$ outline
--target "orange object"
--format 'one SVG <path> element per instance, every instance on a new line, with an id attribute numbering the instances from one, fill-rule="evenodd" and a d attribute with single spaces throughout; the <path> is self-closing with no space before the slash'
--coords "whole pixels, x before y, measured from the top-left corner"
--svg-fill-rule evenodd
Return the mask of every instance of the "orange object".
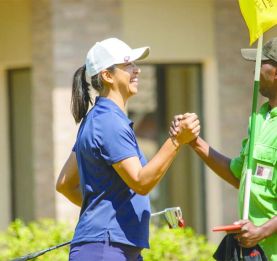
<path id="1" fill-rule="evenodd" d="M 236 231 L 241 230 L 242 225 L 238 224 L 237 225 L 233 224 L 231 225 L 229 225 L 217 226 L 212 229 L 213 232 L 230 231 Z"/>

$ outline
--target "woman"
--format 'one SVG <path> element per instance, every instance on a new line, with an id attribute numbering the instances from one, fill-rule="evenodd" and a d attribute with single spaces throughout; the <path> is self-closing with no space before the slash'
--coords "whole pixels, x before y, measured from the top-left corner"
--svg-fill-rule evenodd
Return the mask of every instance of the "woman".
<path id="1" fill-rule="evenodd" d="M 182 131 L 174 138 L 168 138 L 154 157 L 147 163 L 143 154 L 139 149 L 133 129 L 133 124 L 126 114 L 126 104 L 129 98 L 138 92 L 138 78 L 140 71 L 134 61 L 146 58 L 149 53 L 149 47 L 133 49 L 119 39 L 109 38 L 94 45 L 87 54 L 86 64 L 77 70 L 73 78 L 72 97 L 72 112 L 76 123 L 82 121 L 78 133 L 75 145 L 59 176 L 56 187 L 59 192 L 63 194 L 71 201 L 81 207 L 80 216 L 71 245 L 70 256 L 70 261 L 83 260 L 142 260 L 140 253 L 143 248 L 149 248 L 148 238 L 149 232 L 150 207 L 148 194 L 151 190 L 161 179 L 172 162 L 182 144 L 190 142 L 198 136 L 200 129 L 198 118 L 195 114 L 187 113 Z M 91 98 L 89 92 L 89 86 L 86 79 L 99 94 L 95 101 L 93 108 L 87 113 Z"/>

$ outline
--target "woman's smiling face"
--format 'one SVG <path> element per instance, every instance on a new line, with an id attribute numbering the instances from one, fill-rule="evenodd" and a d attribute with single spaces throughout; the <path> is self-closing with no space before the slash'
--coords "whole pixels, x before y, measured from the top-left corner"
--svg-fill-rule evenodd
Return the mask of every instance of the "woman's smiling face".
<path id="1" fill-rule="evenodd" d="M 116 65 L 116 68 L 114 72 L 114 85 L 117 86 L 121 93 L 127 98 L 128 98 L 134 95 L 138 92 L 138 77 L 141 71 L 139 67 L 138 67 L 134 62 L 130 63 Z"/>

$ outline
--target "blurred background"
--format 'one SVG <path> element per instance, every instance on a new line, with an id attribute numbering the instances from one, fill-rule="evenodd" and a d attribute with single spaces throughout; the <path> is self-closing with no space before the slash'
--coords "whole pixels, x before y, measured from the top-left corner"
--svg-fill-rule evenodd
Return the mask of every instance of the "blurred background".
<path id="1" fill-rule="evenodd" d="M 142 71 L 140 78 L 139 94 L 128 103 L 129 117 L 135 121 L 135 130 L 141 147 L 148 159 L 152 157 L 168 135 L 169 125 L 175 114 L 187 112 L 195 112 L 200 116 L 202 129 L 201 134 L 212 146 L 230 157 L 238 156 L 242 138 L 246 136 L 248 119 L 251 110 L 254 63 L 246 62 L 241 58 L 240 49 L 249 47 L 248 31 L 240 12 L 238 2 L 233 0 L 93 0 L 0 0 L 0 203 L 0 230 L 4 230 L 13 219 L 20 218 L 27 222 L 46 217 L 68 221 L 75 224 L 80 210 L 55 191 L 55 182 L 63 164 L 69 155 L 73 145 L 78 127 L 74 122 L 70 112 L 71 83 L 73 74 L 78 67 L 84 64 L 86 53 L 95 42 L 110 37 L 117 37 L 127 42 L 132 47 L 151 46 L 150 57 L 139 65 Z M 217 242 L 223 235 L 211 232 L 213 226 L 230 223 L 238 219 L 237 191 L 222 181 L 201 163 L 195 154 L 188 148 L 184 147 L 161 183 L 151 194 L 151 199 L 153 212 L 169 207 L 180 206 L 187 224 L 198 232 L 206 235 L 210 241 Z M 277 34 L 276 26 L 265 34 L 264 41 L 268 40 Z"/>

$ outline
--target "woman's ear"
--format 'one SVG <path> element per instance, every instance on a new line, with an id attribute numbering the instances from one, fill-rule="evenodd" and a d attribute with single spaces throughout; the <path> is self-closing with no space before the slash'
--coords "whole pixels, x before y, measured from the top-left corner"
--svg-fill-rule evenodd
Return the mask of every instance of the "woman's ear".
<path id="1" fill-rule="evenodd" d="M 113 83 L 113 78 L 111 72 L 107 70 L 103 70 L 102 72 L 101 70 L 101 76 L 102 80 L 108 83 L 112 83 L 111 84 Z"/>

